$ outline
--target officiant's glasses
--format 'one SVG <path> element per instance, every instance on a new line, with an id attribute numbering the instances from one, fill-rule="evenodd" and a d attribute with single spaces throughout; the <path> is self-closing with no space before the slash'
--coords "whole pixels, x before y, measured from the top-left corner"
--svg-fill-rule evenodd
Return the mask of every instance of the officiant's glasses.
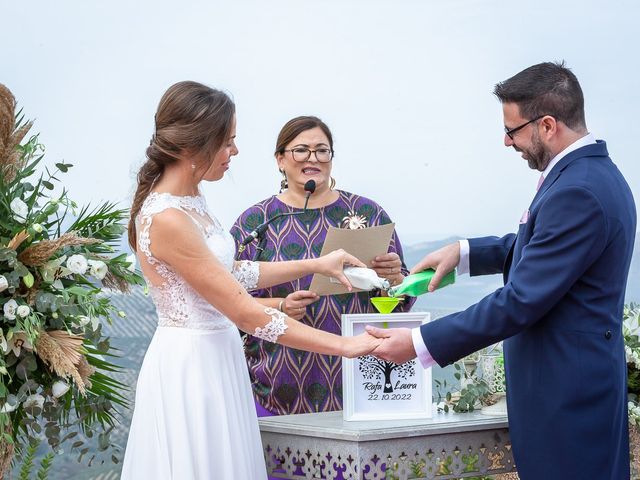
<path id="1" fill-rule="evenodd" d="M 528 125 L 548 115 L 541 115 L 539 116 L 534 118 L 521 125 L 511 129 L 504 127 L 505 134 L 512 140 L 514 140 L 514 134 Z"/>
<path id="2" fill-rule="evenodd" d="M 317 161 L 321 163 L 327 163 L 331 161 L 334 153 L 331 149 L 327 148 L 320 148 L 313 150 L 307 148 L 301 147 L 296 147 L 292 149 L 285 149 L 284 152 L 290 151 L 295 162 L 305 162 L 309 160 L 312 152 L 315 156 Z"/>

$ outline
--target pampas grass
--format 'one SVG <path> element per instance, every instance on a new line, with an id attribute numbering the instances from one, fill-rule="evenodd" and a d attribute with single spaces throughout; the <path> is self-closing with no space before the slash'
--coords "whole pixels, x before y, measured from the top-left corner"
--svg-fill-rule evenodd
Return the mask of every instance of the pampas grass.
<path id="1" fill-rule="evenodd" d="M 28 247 L 19 255 L 18 259 L 24 264 L 28 266 L 41 266 L 45 264 L 57 250 L 66 246 L 75 246 L 100 243 L 102 241 L 92 238 L 81 237 L 76 232 L 67 232 L 60 237 L 54 240 L 44 240 Z"/>
<path id="2" fill-rule="evenodd" d="M 16 101 L 13 95 L 6 86 L 0 83 L 0 170 L 4 176 L 5 182 L 11 182 L 15 177 L 18 171 L 24 166 L 18 148 L 17 148 L 32 126 L 32 122 L 28 122 L 18 127 L 16 121 L 15 109 L 16 105 Z"/>

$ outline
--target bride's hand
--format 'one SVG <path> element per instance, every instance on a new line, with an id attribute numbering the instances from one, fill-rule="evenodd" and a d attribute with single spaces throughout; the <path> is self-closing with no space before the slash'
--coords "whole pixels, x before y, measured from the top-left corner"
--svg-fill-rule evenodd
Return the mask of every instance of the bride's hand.
<path id="1" fill-rule="evenodd" d="M 351 337 L 343 337 L 344 342 L 342 355 L 347 358 L 354 358 L 370 354 L 379 346 L 381 345 L 384 340 L 383 338 L 377 338 L 367 333 L 365 333 Z"/>
<path id="2" fill-rule="evenodd" d="M 342 249 L 339 249 L 316 259 L 316 272 L 327 276 L 336 278 L 351 292 L 352 287 L 348 280 L 344 275 L 343 271 L 346 266 L 366 267 L 366 265 L 359 260 Z"/>

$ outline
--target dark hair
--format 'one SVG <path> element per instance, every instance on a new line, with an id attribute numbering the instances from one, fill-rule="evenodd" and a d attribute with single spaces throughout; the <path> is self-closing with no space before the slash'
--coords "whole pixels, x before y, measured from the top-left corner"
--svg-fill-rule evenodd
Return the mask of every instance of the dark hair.
<path id="1" fill-rule="evenodd" d="M 565 65 L 564 61 L 555 63 L 547 62 L 534 65 L 495 86 L 494 93 L 502 103 L 517 103 L 521 116 L 527 119 L 531 119 L 544 115 L 549 115 L 564 123 L 569 128 L 575 130 L 585 128 L 584 101 L 583 93 L 577 78 Z"/>
<path id="2" fill-rule="evenodd" d="M 275 154 L 282 154 L 286 148 L 287 145 L 303 132 L 317 127 L 321 129 L 328 139 L 330 148 L 333 152 L 333 138 L 329 127 L 320 119 L 314 116 L 299 116 L 288 121 L 282 128 L 277 138 Z"/>
<path id="3" fill-rule="evenodd" d="M 146 151 L 147 159 L 137 174 L 137 187 L 130 211 L 130 217 L 128 229 L 128 239 L 132 250 L 137 251 L 136 227 L 135 221 L 142 205 L 154 184 L 162 175 L 166 166 L 175 162 L 183 152 L 191 152 L 195 154 L 205 154 L 204 163 L 210 163 L 226 141 L 231 132 L 235 110 L 235 105 L 228 95 L 223 92 L 193 81 L 184 81 L 172 85 L 161 98 L 155 117 L 155 132 Z"/>

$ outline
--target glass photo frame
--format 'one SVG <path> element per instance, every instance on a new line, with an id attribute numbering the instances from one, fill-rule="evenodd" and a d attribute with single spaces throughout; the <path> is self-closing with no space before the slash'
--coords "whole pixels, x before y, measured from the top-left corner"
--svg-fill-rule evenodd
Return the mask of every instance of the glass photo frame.
<path id="1" fill-rule="evenodd" d="M 408 419 L 417 419 L 430 418 L 432 414 L 432 381 L 431 368 L 424 369 L 417 358 L 401 365 L 378 359 L 371 355 L 351 359 L 343 359 L 343 417 L 345 421 Z M 364 333 L 366 325 L 382 328 L 416 328 L 431 320 L 429 312 L 408 312 L 387 314 L 342 314 L 342 334 L 347 337 Z"/>

